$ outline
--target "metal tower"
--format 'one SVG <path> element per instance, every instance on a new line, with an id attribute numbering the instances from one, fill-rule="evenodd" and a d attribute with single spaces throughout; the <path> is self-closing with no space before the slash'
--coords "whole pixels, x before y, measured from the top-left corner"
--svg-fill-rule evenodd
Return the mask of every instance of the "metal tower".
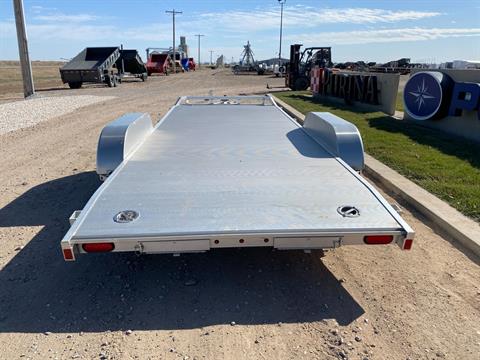
<path id="1" fill-rule="evenodd" d="M 254 65 L 255 62 L 254 57 L 253 51 L 251 50 L 251 46 L 249 42 L 248 40 L 246 45 L 244 45 L 244 49 L 241 55 L 242 57 L 241 64 L 244 65 Z"/>

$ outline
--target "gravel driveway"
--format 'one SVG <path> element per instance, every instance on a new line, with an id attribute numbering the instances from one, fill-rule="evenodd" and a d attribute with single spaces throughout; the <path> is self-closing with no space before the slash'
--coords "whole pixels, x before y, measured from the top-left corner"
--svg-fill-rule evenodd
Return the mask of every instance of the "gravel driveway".
<path id="1" fill-rule="evenodd" d="M 112 96 L 78 95 L 71 96 L 38 97 L 23 101 L 19 101 L 0 104 L 0 134 L 4 134 L 8 132 L 36 125 L 41 122 L 65 115 L 82 107 L 116 98 Z"/>

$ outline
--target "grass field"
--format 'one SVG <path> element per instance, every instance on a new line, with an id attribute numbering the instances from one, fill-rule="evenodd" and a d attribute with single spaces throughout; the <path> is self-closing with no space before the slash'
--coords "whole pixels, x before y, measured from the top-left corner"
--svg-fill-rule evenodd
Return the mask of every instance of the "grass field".
<path id="1" fill-rule="evenodd" d="M 344 105 L 326 101 L 316 102 L 306 92 L 287 92 L 274 94 L 305 114 L 311 111 L 326 111 L 331 112 L 355 124 L 361 132 L 366 152 L 437 196 L 444 200 L 464 214 L 480 222 L 480 145 L 464 139 L 459 139 L 439 131 L 426 128 L 416 124 L 392 119 L 380 112 L 362 112 Z"/>
<path id="2" fill-rule="evenodd" d="M 37 90 L 59 87 L 64 87 L 60 77 L 59 68 L 64 64 L 63 62 L 49 61 L 32 61 L 32 69 L 35 87 Z M 23 89 L 20 65 L 18 61 L 0 61 L 0 95 L 19 93 L 23 93 Z"/>
<path id="3" fill-rule="evenodd" d="M 396 102 L 396 110 L 399 111 L 403 112 L 404 111 L 403 96 L 403 91 L 399 91 L 401 92 L 398 92 Z"/>

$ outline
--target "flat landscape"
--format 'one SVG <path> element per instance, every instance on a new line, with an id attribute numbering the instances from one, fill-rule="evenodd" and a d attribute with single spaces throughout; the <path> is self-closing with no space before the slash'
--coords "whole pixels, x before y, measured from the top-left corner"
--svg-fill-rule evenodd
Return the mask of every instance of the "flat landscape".
<path id="1" fill-rule="evenodd" d="M 32 70 L 35 86 L 37 90 L 48 90 L 52 88 L 64 87 L 59 75 L 59 68 L 65 64 L 63 62 L 55 61 L 32 61 Z M 5 97 L 18 95 L 18 93 L 23 93 L 23 88 L 21 74 L 21 70 L 19 65 L 19 61 L 0 61 L 0 99 Z"/>
<path id="2" fill-rule="evenodd" d="M 12 127 L 0 116 L 6 128 L 0 139 L 0 358 L 7 359 L 377 359 L 477 359 L 480 352 L 480 262 L 477 257 L 439 235 L 416 214 L 404 207 L 402 216 L 417 232 L 412 251 L 402 251 L 396 246 L 368 247 L 345 247 L 329 252 L 322 258 L 316 253 L 270 251 L 266 249 L 224 250 L 180 256 L 91 255 L 79 257 L 75 263 L 64 263 L 58 244 L 69 227 L 68 218 L 74 210 L 81 209 L 100 184 L 95 173 L 95 153 L 99 134 L 105 124 L 126 112 L 148 112 L 156 122 L 181 95 L 218 95 L 259 94 L 283 89 L 283 79 L 253 75 L 235 76 L 228 70 L 203 70 L 179 75 L 150 77 L 147 82 L 125 82 L 115 88 L 93 85 L 72 91 L 60 83 L 57 67 L 38 87 L 50 90 L 39 92 L 41 119 L 36 123 L 25 121 L 23 127 Z M 24 106 L 18 82 L 0 89 L 0 106 Z M 58 117 L 50 111 L 52 104 L 59 106 L 59 97 L 67 110 Z"/>

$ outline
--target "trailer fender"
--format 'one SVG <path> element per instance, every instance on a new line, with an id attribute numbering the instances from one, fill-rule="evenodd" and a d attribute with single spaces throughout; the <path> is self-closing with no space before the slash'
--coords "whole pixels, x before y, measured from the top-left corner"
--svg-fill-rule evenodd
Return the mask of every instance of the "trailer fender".
<path id="1" fill-rule="evenodd" d="M 349 122 L 329 112 L 309 112 L 306 117 L 303 126 L 308 135 L 309 135 L 334 155 L 340 158 L 355 170 L 360 171 L 364 169 L 364 150 L 361 136 L 356 126 Z"/>
<path id="2" fill-rule="evenodd" d="M 152 122 L 149 114 L 145 113 L 128 113 L 107 124 L 103 129 L 100 135 L 97 150 L 96 171 L 102 181 L 104 180 L 138 147 L 153 130 Z"/>

